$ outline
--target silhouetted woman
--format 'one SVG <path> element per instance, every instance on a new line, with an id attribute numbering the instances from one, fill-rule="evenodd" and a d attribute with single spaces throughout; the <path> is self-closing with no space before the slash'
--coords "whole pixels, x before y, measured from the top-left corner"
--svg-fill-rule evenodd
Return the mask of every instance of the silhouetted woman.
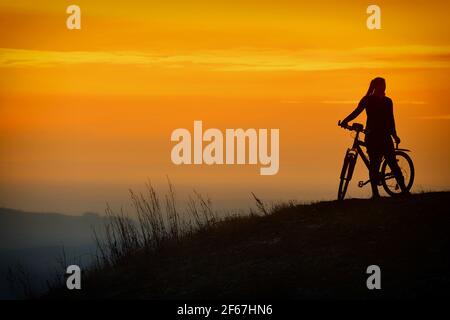
<path id="1" fill-rule="evenodd" d="M 404 182 L 404 178 L 395 158 L 395 151 L 392 139 L 393 137 L 396 143 L 400 143 L 400 139 L 396 132 L 393 111 L 393 104 L 391 99 L 385 96 L 385 92 L 386 86 L 385 79 L 378 77 L 371 81 L 369 88 L 365 96 L 363 97 L 354 111 L 341 122 L 342 126 L 347 126 L 349 121 L 354 119 L 364 110 L 366 110 L 367 117 L 365 141 L 370 161 L 369 172 L 371 183 L 373 198 L 379 198 L 378 184 L 379 178 L 379 171 L 381 162 L 384 156 L 395 177 L 404 195 L 409 193 Z"/>

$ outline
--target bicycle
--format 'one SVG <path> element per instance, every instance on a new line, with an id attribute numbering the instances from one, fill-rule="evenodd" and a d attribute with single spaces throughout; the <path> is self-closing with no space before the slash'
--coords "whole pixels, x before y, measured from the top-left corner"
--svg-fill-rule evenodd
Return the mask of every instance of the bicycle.
<path id="1" fill-rule="evenodd" d="M 340 180 L 338 192 L 338 200 L 343 200 L 347 191 L 348 185 L 352 178 L 356 164 L 358 156 L 359 155 L 368 169 L 369 169 L 369 160 L 368 158 L 362 149 L 362 147 L 366 148 L 365 142 L 361 141 L 359 138 L 360 133 L 366 133 L 362 124 L 358 123 L 354 123 L 350 126 L 343 126 L 339 120 L 338 125 L 348 130 L 356 132 L 352 148 L 347 149 L 345 156 L 343 165 L 340 176 Z M 415 174 L 413 162 L 407 152 L 411 152 L 410 150 L 398 148 L 398 143 L 396 143 L 395 150 L 395 156 L 404 177 L 405 185 L 408 191 L 412 188 Z M 383 159 L 379 176 L 378 185 L 382 185 L 387 194 L 394 196 L 400 194 L 402 190 L 398 184 L 385 159 Z M 370 183 L 370 179 L 366 181 L 359 181 L 357 186 L 361 188 Z"/>

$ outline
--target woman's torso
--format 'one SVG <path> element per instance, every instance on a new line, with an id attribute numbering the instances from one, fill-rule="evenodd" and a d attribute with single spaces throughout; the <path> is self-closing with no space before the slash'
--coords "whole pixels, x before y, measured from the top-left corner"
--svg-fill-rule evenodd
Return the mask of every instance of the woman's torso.
<path id="1" fill-rule="evenodd" d="M 389 98 L 384 96 L 380 97 L 376 96 L 367 96 L 365 103 L 365 108 L 367 116 L 366 129 L 366 142 L 369 148 L 384 149 L 392 144 L 391 135 L 393 128 L 393 121 L 392 100 Z"/>

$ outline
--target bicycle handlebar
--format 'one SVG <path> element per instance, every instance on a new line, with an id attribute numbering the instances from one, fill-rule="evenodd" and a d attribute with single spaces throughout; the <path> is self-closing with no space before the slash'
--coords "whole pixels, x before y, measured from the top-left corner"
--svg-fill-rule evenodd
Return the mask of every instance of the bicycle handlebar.
<path id="1" fill-rule="evenodd" d="M 366 133 L 366 132 L 363 125 L 358 123 L 354 123 L 350 126 L 348 125 L 344 125 L 339 119 L 338 123 L 338 127 L 339 126 L 343 128 L 351 131 L 362 132 Z"/>
<path id="2" fill-rule="evenodd" d="M 338 127 L 339 126 L 343 128 L 351 131 L 367 133 L 367 130 L 365 130 L 363 125 L 359 123 L 353 123 L 351 126 L 347 125 L 343 125 L 343 124 L 339 119 L 338 123 Z M 395 143 L 395 149 L 398 149 L 399 143 Z"/>

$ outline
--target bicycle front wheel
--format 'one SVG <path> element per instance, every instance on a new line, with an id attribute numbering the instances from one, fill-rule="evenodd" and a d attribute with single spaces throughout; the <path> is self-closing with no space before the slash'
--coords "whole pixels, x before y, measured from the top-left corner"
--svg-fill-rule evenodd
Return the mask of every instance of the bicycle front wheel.
<path id="1" fill-rule="evenodd" d="M 350 152 L 347 152 L 344 161 L 340 176 L 340 181 L 338 191 L 338 200 L 343 200 L 345 197 L 348 187 L 349 182 L 351 181 L 354 169 L 356 162 L 356 155 Z"/>
<path id="2" fill-rule="evenodd" d="M 406 152 L 396 150 L 395 153 L 396 160 L 399 166 L 403 176 L 405 185 L 408 191 L 412 188 L 414 180 L 415 174 L 414 166 L 412 160 Z M 402 191 L 391 169 L 385 160 L 382 165 L 381 171 L 382 181 L 382 185 L 384 189 L 389 195 L 394 196 L 402 193 Z"/>

